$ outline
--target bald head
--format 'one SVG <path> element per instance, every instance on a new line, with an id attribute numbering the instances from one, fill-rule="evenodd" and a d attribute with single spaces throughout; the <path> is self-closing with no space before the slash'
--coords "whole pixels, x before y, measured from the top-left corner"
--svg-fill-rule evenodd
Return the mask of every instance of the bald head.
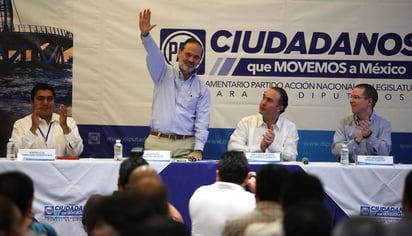
<path id="1" fill-rule="evenodd" d="M 146 177 L 151 177 L 156 178 L 160 180 L 160 178 L 156 170 L 149 165 L 143 165 L 134 169 L 131 174 L 130 173 L 128 184 L 129 182 L 129 189 L 130 189 L 132 185 L 136 185 L 139 181 Z"/>
<path id="2" fill-rule="evenodd" d="M 147 174 L 149 175 L 144 175 L 140 177 L 137 181 L 130 182 L 129 187 L 129 192 L 136 195 L 141 198 L 146 200 L 150 203 L 157 213 L 168 215 L 168 192 L 166 186 L 162 182 L 158 176 L 159 175 L 151 175 Z M 152 172 L 144 172 L 147 173 L 154 173 Z"/>

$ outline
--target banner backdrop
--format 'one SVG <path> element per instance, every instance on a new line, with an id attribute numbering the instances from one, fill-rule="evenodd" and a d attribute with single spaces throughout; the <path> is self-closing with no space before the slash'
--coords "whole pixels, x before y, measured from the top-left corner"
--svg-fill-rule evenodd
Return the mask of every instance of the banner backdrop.
<path id="1" fill-rule="evenodd" d="M 15 0 L 16 5 L 25 10 L 33 24 L 55 25 L 70 30 L 74 35 L 73 58 L 73 115 L 79 126 L 85 147 L 82 157 L 112 157 L 114 140 L 120 137 L 124 146 L 125 157 L 129 155 L 132 147 L 141 146 L 149 131 L 153 85 L 147 70 L 145 59 L 146 54 L 139 38 L 138 15 L 145 7 L 152 10 L 152 23 L 157 25 L 151 32 L 169 63 L 176 63 L 177 46 L 188 36 L 194 36 L 202 42 L 205 48 L 205 56 L 198 73 L 210 88 L 212 99 L 210 134 L 204 153 L 205 159 L 216 159 L 225 151 L 228 140 L 238 121 L 244 116 L 256 113 L 263 91 L 273 86 L 283 87 L 289 93 L 289 106 L 283 115 L 297 124 L 299 131 L 298 160 L 306 156 L 312 161 L 336 161 L 330 151 L 334 131 L 340 119 L 350 114 L 349 97 L 352 88 L 359 83 L 370 83 L 378 90 L 379 100 L 375 109 L 377 113 L 390 121 L 392 125 L 392 149 L 396 162 L 411 163 L 410 153 L 412 146 L 412 83 L 412 0 L 384 0 L 294 1 L 290 0 L 224 1 L 211 0 L 207 1 L 129 0 L 115 1 L 69 0 L 51 1 L 43 0 L 31 1 Z M 60 11 L 65 14 L 59 18 Z"/>

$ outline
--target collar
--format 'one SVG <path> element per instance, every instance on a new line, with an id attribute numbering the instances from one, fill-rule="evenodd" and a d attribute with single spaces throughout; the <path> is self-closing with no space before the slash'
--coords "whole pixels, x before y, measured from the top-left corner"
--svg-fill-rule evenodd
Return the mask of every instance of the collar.
<path id="1" fill-rule="evenodd" d="M 265 125 L 267 124 L 263 121 L 263 117 L 259 112 L 258 114 L 257 123 L 257 127 L 261 127 Z M 275 129 L 280 129 L 281 126 L 283 122 L 284 122 L 282 117 L 281 116 L 280 114 L 277 120 L 277 121 L 274 126 L 275 126 Z"/>
<path id="2" fill-rule="evenodd" d="M 197 70 L 195 69 L 191 75 L 187 80 L 185 80 L 183 74 L 178 66 L 175 67 L 175 68 L 177 71 L 179 76 L 178 77 L 179 79 L 183 81 L 187 81 L 190 80 L 196 76 L 197 76 Z"/>
<path id="3" fill-rule="evenodd" d="M 373 110 L 371 114 L 369 119 L 372 124 L 375 119 L 376 117 L 376 114 L 374 110 Z M 359 120 L 360 122 L 359 116 L 358 118 L 357 114 L 353 114 L 353 120 L 356 125 L 359 125 Z"/>

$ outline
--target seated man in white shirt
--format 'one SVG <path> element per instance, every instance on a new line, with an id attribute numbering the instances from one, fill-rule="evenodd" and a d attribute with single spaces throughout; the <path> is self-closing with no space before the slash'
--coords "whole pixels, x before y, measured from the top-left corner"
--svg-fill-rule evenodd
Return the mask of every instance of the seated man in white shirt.
<path id="1" fill-rule="evenodd" d="M 280 152 L 281 161 L 295 161 L 297 156 L 297 144 L 299 139 L 296 125 L 292 122 L 280 116 L 285 110 L 288 105 L 288 95 L 284 89 L 277 87 L 272 87 L 264 92 L 262 99 L 259 106 L 259 114 L 248 116 L 241 119 L 232 135 L 231 136 L 228 145 L 228 151 L 259 152 Z"/>
<path id="2" fill-rule="evenodd" d="M 68 113 L 67 108 L 63 105 L 59 105 L 59 114 L 54 112 L 56 105 L 56 94 L 54 88 L 50 85 L 46 83 L 38 83 L 33 88 L 31 92 L 31 105 L 34 113 L 28 115 L 21 119 L 17 120 L 14 124 L 11 137 L 15 142 L 18 149 L 56 149 L 56 156 L 79 156 L 83 150 L 83 144 L 82 139 L 79 133 L 77 125 L 74 119 Z"/>
<path id="3" fill-rule="evenodd" d="M 216 182 L 212 184 L 199 187 L 192 195 L 189 202 L 189 209 L 192 225 L 192 235 L 217 236 L 221 236 L 226 220 L 241 216 L 250 212 L 255 208 L 255 201 L 254 194 L 245 190 L 244 187 L 249 184 L 249 177 L 253 174 L 249 172 L 248 162 L 243 152 L 237 152 L 233 151 L 224 153 L 219 161 L 218 168 L 216 172 Z"/>

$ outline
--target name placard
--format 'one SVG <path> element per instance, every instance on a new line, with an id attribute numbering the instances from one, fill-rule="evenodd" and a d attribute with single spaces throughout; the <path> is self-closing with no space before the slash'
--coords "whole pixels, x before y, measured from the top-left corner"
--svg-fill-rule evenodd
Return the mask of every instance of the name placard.
<path id="1" fill-rule="evenodd" d="M 19 149 L 18 156 L 17 160 L 31 160 L 48 161 L 52 161 L 56 160 L 56 150 L 54 149 Z"/>
<path id="2" fill-rule="evenodd" d="M 372 165 L 387 166 L 391 166 L 395 163 L 394 162 L 393 156 L 376 156 L 362 155 L 358 155 L 356 164 L 359 165 Z"/>
<path id="3" fill-rule="evenodd" d="M 247 152 L 245 153 L 246 159 L 250 162 L 280 162 L 280 154 L 279 152 L 275 153 L 253 153 Z"/>
<path id="4" fill-rule="evenodd" d="M 145 150 L 143 154 L 143 158 L 147 161 L 170 161 L 171 159 L 171 151 L 165 150 Z"/>

